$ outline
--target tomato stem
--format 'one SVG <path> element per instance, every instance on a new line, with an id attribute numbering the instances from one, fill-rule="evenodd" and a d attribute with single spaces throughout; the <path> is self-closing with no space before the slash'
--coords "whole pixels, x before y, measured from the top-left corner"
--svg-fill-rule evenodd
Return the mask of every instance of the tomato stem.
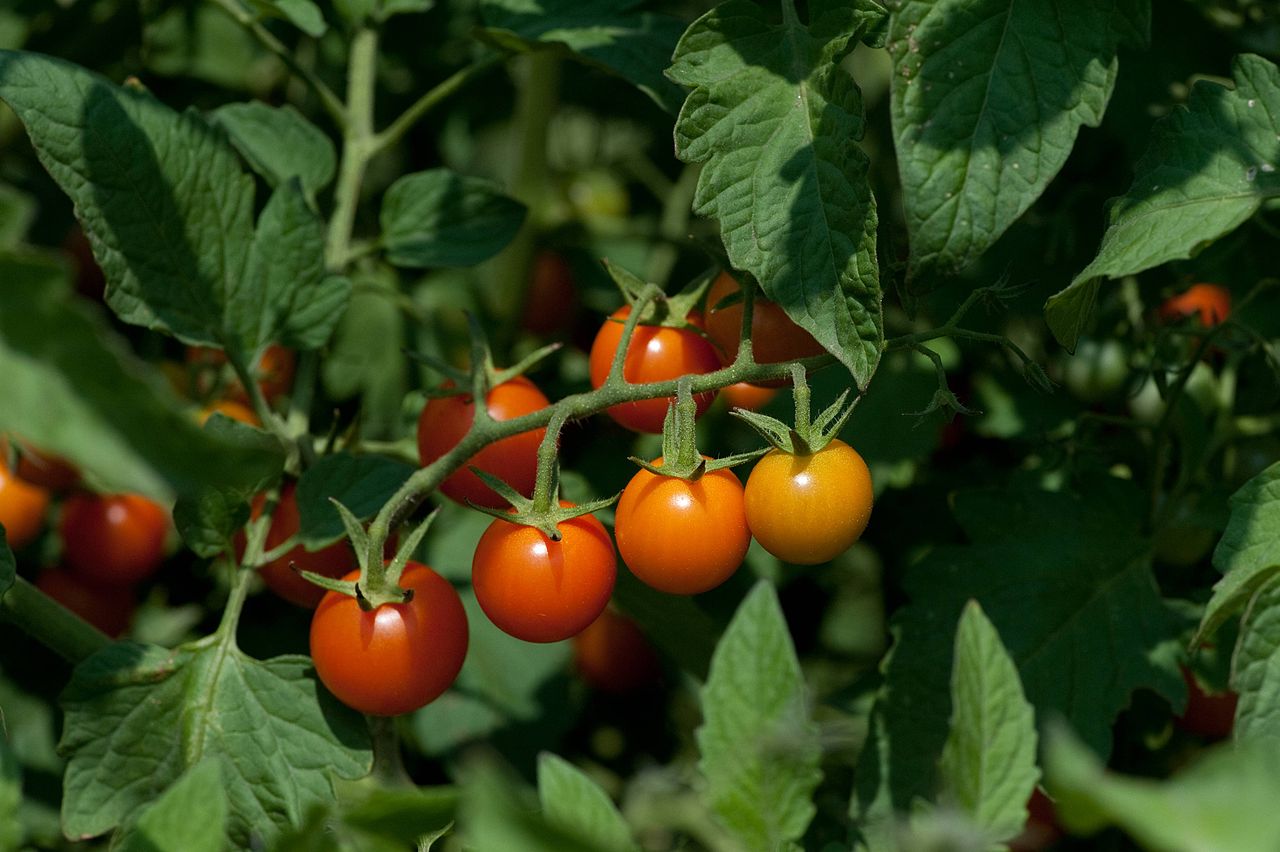
<path id="1" fill-rule="evenodd" d="M 13 585 L 0 598 L 0 614 L 72 664 L 77 664 L 110 644 L 111 640 L 102 632 L 48 596 L 22 577 L 16 577 Z"/>

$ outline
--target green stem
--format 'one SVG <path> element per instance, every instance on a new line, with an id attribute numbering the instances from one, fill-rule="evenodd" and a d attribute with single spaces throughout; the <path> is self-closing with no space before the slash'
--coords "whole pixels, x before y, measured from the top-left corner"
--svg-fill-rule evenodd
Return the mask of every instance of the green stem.
<path id="1" fill-rule="evenodd" d="M 490 55 L 459 70 L 424 94 L 389 125 L 374 137 L 371 146 L 371 153 L 376 154 L 389 148 L 399 141 L 430 111 L 473 79 L 501 63 L 504 57 L 496 55 Z"/>
<path id="2" fill-rule="evenodd" d="M 395 719 L 391 717 L 369 717 L 374 759 L 372 776 L 386 786 L 393 787 L 413 786 L 413 782 L 404 766 Z"/>
<path id="3" fill-rule="evenodd" d="M 351 43 L 348 74 L 347 113 L 343 152 L 335 194 L 335 207 L 329 226 L 326 244 L 326 258 L 329 268 L 341 271 L 349 263 L 352 238 L 365 170 L 373 152 L 374 137 L 373 124 L 378 38 L 377 30 L 362 28 L 355 33 Z"/>
<path id="4" fill-rule="evenodd" d="M 219 625 L 214 635 L 219 643 L 225 646 L 235 645 L 235 636 L 241 614 L 254 573 L 251 569 L 236 567 L 232 562 L 234 574 L 229 597 L 224 609 Z"/>
<path id="5" fill-rule="evenodd" d="M 13 586 L 0 597 L 0 614 L 72 664 L 77 664 L 112 643 L 109 637 L 58 603 L 21 577 L 17 577 Z"/>

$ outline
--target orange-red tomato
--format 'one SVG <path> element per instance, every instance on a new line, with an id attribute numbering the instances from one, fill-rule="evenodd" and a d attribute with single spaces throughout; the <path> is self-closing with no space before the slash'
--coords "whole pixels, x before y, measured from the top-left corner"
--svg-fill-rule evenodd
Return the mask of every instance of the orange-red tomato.
<path id="1" fill-rule="evenodd" d="M 1215 326 L 1226 320 L 1230 314 L 1231 304 L 1230 292 L 1221 286 L 1205 283 L 1199 283 L 1191 286 L 1184 292 L 1165 301 L 1159 309 L 1159 317 L 1166 321 L 1172 321 L 1191 316 L 1197 316 L 1201 325 L 1206 328 Z"/>
<path id="2" fill-rule="evenodd" d="M 234 420 L 253 426 L 259 426 L 260 422 L 253 410 L 240 401 L 229 399 L 222 399 L 214 402 L 206 406 L 200 411 L 198 419 L 202 426 L 215 413 L 219 413 Z"/>
<path id="3" fill-rule="evenodd" d="M 566 326 L 572 317 L 576 303 L 576 292 L 573 282 L 572 271 L 563 257 L 555 252 L 543 251 L 538 254 L 533 265 L 522 318 L 522 327 L 535 334 L 545 336 L 553 334 Z"/>
<path id="4" fill-rule="evenodd" d="M 134 494 L 103 495 L 74 494 L 63 505 L 59 529 L 66 567 L 83 580 L 101 585 L 128 585 L 142 580 L 154 573 L 163 559 L 169 515 L 161 506 L 142 496 Z"/>
<path id="5" fill-rule="evenodd" d="M 791 320 L 781 306 L 761 296 L 757 296 L 753 304 L 751 335 L 754 361 L 761 364 L 786 362 L 822 354 L 825 350 L 810 334 Z M 731 363 L 737 355 L 740 339 L 743 309 L 742 301 L 717 309 L 716 305 L 722 300 L 740 290 L 739 283 L 726 272 L 722 272 L 713 283 L 707 297 L 706 327 L 708 334 L 720 350 L 725 363 Z"/>
<path id="6" fill-rule="evenodd" d="M 310 631 L 310 649 L 317 673 L 326 687 L 342 702 L 359 711 L 375 716 L 393 716 L 411 712 L 433 701 L 452 685 L 464 662 L 468 645 L 468 626 L 462 602 L 452 585 L 426 565 L 409 561 L 401 577 L 400 587 L 414 592 L 411 600 L 401 604 L 387 604 L 366 613 L 354 598 L 337 592 L 326 592 L 314 614 Z M 352 571 L 342 579 L 358 581 L 359 571 Z"/>
<path id="7" fill-rule="evenodd" d="M 47 567 L 37 576 L 35 585 L 44 593 L 109 636 L 115 638 L 124 633 L 129 625 L 136 605 L 135 594 L 131 586 L 98 586 L 84 581 L 70 572 L 58 567 Z"/>
<path id="8" fill-rule="evenodd" d="M 640 384 L 676 379 L 687 374 L 704 374 L 720 369 L 719 358 L 713 345 L 692 330 L 642 325 L 636 327 L 623 363 L 623 376 L 628 382 Z M 590 354 L 589 373 L 593 387 L 599 388 L 607 379 L 614 356 L 621 341 L 624 321 L 630 312 L 630 306 L 623 306 L 604 322 L 593 343 Z M 606 411 L 613 419 L 625 427 L 639 432 L 660 433 L 667 410 L 675 397 L 663 397 L 614 405 Z M 714 399 L 715 392 L 694 395 L 698 416 L 707 410 Z M 695 325 L 700 325 L 700 317 L 692 315 L 688 319 Z"/>
<path id="9" fill-rule="evenodd" d="M 627 485 L 616 508 L 615 533 L 620 556 L 632 573 L 649 586 L 671 594 L 691 595 L 713 589 L 728 579 L 742 563 L 751 540 L 746 517 L 743 486 L 731 469 L 710 471 L 694 481 L 658 475 L 641 468 Z M 652 463 L 660 467 L 663 461 L 660 457 Z"/>
<path id="10" fill-rule="evenodd" d="M 58 456 L 41 451 L 26 441 L 19 438 L 16 442 L 21 450 L 16 470 L 18 477 L 27 483 L 55 492 L 65 492 L 75 487 L 80 482 L 80 473 L 71 463 Z M 7 459 L 9 447 L 7 440 L 0 439 L 0 460 Z"/>
<path id="11" fill-rule="evenodd" d="M 594 622 L 573 638 L 573 654 L 574 664 L 584 681 L 594 688 L 608 693 L 626 693 L 645 687 L 656 681 L 660 673 L 659 659 L 639 626 L 631 619 L 611 608 L 606 608 Z"/>
<path id="12" fill-rule="evenodd" d="M 753 535 L 767 551 L 785 561 L 798 564 L 814 564 L 830 560 L 850 547 L 860 536 L 868 524 L 874 498 L 870 472 L 863 458 L 845 442 L 836 439 L 817 452 L 807 455 L 793 455 L 774 449 L 757 462 L 745 487 L 745 508 L 748 525 Z"/>
<path id="13" fill-rule="evenodd" d="M 731 408 L 740 408 L 753 411 L 759 410 L 771 402 L 778 392 L 776 388 L 763 386 L 744 382 L 740 382 L 721 389 L 721 395 Z"/>
<path id="14" fill-rule="evenodd" d="M 290 389 L 296 367 L 294 354 L 283 346 L 273 343 L 266 347 L 254 367 L 253 372 L 257 379 L 260 390 L 267 402 L 271 403 Z M 220 368 L 228 362 L 224 351 L 209 347 L 187 347 L 187 360 L 199 367 Z M 238 379 L 234 379 L 227 390 L 228 396 L 241 402 L 247 402 L 248 396 Z M 211 388 L 197 382 L 196 393 L 207 394 Z"/>
<path id="15" fill-rule="evenodd" d="M 561 541 L 552 541 L 537 529 L 497 519 L 491 523 L 478 543 L 473 557 L 472 580 L 478 604 L 495 625 L 512 636 L 530 642 L 554 642 L 570 638 L 585 629 L 601 614 L 608 602 L 616 580 L 616 561 L 613 545 L 603 525 L 594 517 L 586 514 L 560 523 Z"/>
<path id="16" fill-rule="evenodd" d="M 50 502 L 50 496 L 48 490 L 23 480 L 9 472 L 3 458 L 0 456 L 0 525 L 3 525 L 8 546 L 15 550 L 24 547 L 36 538 L 40 531 Z"/>
<path id="17" fill-rule="evenodd" d="M 537 452 L 545 433 L 544 427 L 505 438 L 483 448 L 443 482 L 438 490 L 456 501 L 494 508 L 506 507 L 507 502 L 467 468 L 474 467 L 498 477 L 527 497 L 532 494 L 537 472 Z M 474 401 L 468 394 L 433 399 L 425 406 L 419 418 L 417 435 L 421 464 L 425 467 L 454 448 L 468 431 L 474 418 Z M 491 388 L 485 402 L 489 415 L 499 421 L 514 419 L 547 407 L 551 402 L 528 378 L 518 377 Z"/>
<path id="18" fill-rule="evenodd" d="M 1231 735 L 1234 725 L 1239 695 L 1232 691 L 1212 694 L 1206 693 L 1190 670 L 1183 665 L 1182 674 L 1188 690 L 1188 699 L 1185 711 L 1177 720 L 1179 727 L 1196 736 L 1211 740 L 1225 739 Z"/>

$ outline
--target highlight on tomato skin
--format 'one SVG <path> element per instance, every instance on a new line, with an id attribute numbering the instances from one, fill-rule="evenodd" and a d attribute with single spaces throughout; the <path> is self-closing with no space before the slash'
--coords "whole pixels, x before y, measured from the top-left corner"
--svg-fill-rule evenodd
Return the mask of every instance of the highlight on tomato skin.
<path id="1" fill-rule="evenodd" d="M 608 606 L 593 623 L 572 638 L 574 667 L 584 681 L 593 688 L 606 693 L 623 694 L 635 691 L 654 684 L 660 678 L 661 668 L 657 654 L 639 626 L 634 620 Z"/>
<path id="2" fill-rule="evenodd" d="M 110 637 L 117 638 L 128 630 L 136 605 L 136 595 L 132 586 L 123 585 L 96 585 L 88 582 L 61 567 L 51 566 L 40 571 L 36 578 L 35 584 L 38 589 Z"/>
<path id="3" fill-rule="evenodd" d="M 137 583 L 152 575 L 162 563 L 170 523 L 168 512 L 158 504 L 139 494 L 102 495 L 79 493 L 71 496 L 64 502 L 58 528 L 63 548 L 63 560 L 67 568 L 84 581 L 104 585 L 127 585 Z"/>
<path id="4" fill-rule="evenodd" d="M 623 376 L 627 382 L 638 384 L 678 379 L 680 376 L 706 374 L 721 368 L 720 358 L 713 345 L 693 330 L 647 325 L 637 325 L 623 361 Z M 589 362 L 590 381 L 594 388 L 602 387 L 608 377 L 616 351 L 621 343 L 625 320 L 630 315 L 630 306 L 622 306 L 602 324 L 592 344 Z M 663 397 L 615 405 L 606 410 L 609 416 L 621 425 L 636 432 L 660 434 L 668 408 L 675 397 Z M 711 391 L 694 395 L 697 417 L 704 413 L 715 399 L 716 393 Z M 701 315 L 691 314 L 687 319 L 693 326 L 702 327 Z"/>
<path id="5" fill-rule="evenodd" d="M 386 604 L 366 613 L 354 597 L 331 591 L 325 593 L 311 620 L 310 651 L 319 679 L 332 694 L 349 707 L 373 716 L 397 716 L 417 710 L 435 700 L 453 684 L 466 658 L 470 633 L 462 601 L 452 585 L 428 566 L 410 560 L 400 580 L 401 587 L 414 593 L 407 603 Z M 342 579 L 355 582 L 360 576 L 359 570 L 348 573 Z"/>
<path id="6" fill-rule="evenodd" d="M 1169 298 L 1160 306 L 1158 314 L 1160 319 L 1166 322 L 1172 322 L 1185 318 L 1195 316 L 1203 328 L 1211 328 L 1223 322 L 1229 317 L 1231 310 L 1231 296 L 1228 290 L 1218 285 L 1209 283 L 1197 283 L 1178 295 Z"/>

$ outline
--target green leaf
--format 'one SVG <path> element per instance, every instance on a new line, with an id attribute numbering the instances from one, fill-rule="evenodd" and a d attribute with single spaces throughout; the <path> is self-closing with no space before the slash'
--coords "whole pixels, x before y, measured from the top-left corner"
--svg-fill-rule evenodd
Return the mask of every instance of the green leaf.
<path id="1" fill-rule="evenodd" d="M 286 20 L 310 36 L 318 38 L 324 34 L 328 28 L 320 8 L 310 0 L 250 0 L 251 4 L 261 12 L 270 16 Z"/>
<path id="2" fill-rule="evenodd" d="M 330 498 L 341 503 L 360 520 L 370 519 L 417 469 L 407 464 L 381 456 L 336 453 L 325 457 L 306 470 L 299 481 L 296 494 L 300 516 L 299 536 L 302 543 L 312 549 L 331 543 L 344 535 L 344 525 Z"/>
<path id="3" fill-rule="evenodd" d="M 471 266 L 496 254 L 514 238 L 524 219 L 526 207 L 498 191 L 496 185 L 484 180 L 460 175 L 446 169 L 433 169 L 400 177 L 386 192 L 381 211 L 381 223 L 388 260 L 397 266 L 414 268 Z"/>
<path id="4" fill-rule="evenodd" d="M 381 5 L 379 13 L 379 20 L 385 20 L 394 15 L 408 13 L 425 12 L 435 7 L 435 0 L 381 0 Z"/>
<path id="5" fill-rule="evenodd" d="M 6 184 L 0 183 L 0 249 L 13 248 L 24 240 L 37 212 L 36 203 L 30 196 Z"/>
<path id="6" fill-rule="evenodd" d="M 353 849 L 362 852 L 398 852 L 418 848 L 422 838 L 438 837 L 447 832 L 455 818 L 460 794 L 454 787 L 408 787 L 373 785 L 368 778 L 339 786 L 339 801 L 327 808 L 314 808 L 302 826 L 286 833 L 273 848 L 274 852 L 343 852 Z"/>
<path id="7" fill-rule="evenodd" d="M 13 585 L 16 578 L 16 561 L 7 540 L 7 536 L 4 526 L 0 523 L 0 599 Z"/>
<path id="8" fill-rule="evenodd" d="M 221 88 L 245 91 L 260 91 L 265 81 L 282 78 L 286 70 L 281 62 L 258 43 L 250 32 L 214 3 L 201 3 L 194 5 L 168 5 L 162 13 L 147 20 L 142 36 L 147 71 L 164 76 L 179 77 L 185 76 L 211 83 Z"/>
<path id="9" fill-rule="evenodd" d="M 1231 686 L 1239 696 L 1233 732 L 1235 741 L 1249 747 L 1260 742 L 1273 749 L 1280 744 L 1280 582 L 1272 580 L 1256 594 L 1242 620 L 1232 663 Z"/>
<path id="10" fill-rule="evenodd" d="M 952 714 L 949 733 L 940 761 L 945 800 L 955 803 L 976 825 L 988 831 L 991 842 L 1008 841 L 1022 832 L 1027 819 L 1027 804 L 1040 774 L 1036 766 L 1036 735 L 1033 709 L 1024 696 L 1015 664 L 1006 651 L 995 628 L 975 601 L 966 605 L 957 630 L 951 681 Z"/>
<path id="11" fill-rule="evenodd" d="M 1195 639 L 1198 643 L 1212 636 L 1224 621 L 1242 609 L 1258 590 L 1280 572 L 1280 463 L 1276 463 L 1259 473 L 1242 486 L 1229 500 L 1231 512 L 1227 527 L 1213 554 L 1214 565 L 1224 576 L 1214 587 L 1212 598 L 1206 608 Z"/>
<path id="12" fill-rule="evenodd" d="M 115 86 L 87 70 L 50 56 L 0 51 L 0 94 L 26 126 L 39 159 L 72 202 L 107 279 L 107 301 L 124 321 L 171 333 L 189 344 L 219 344 L 224 303 L 240 285 L 252 236 L 253 185 L 225 141 L 194 112 L 177 114 L 144 92 Z"/>
<path id="13" fill-rule="evenodd" d="M 1142 533 L 1144 497 L 1132 482 L 1099 477 L 1084 483 L 1088 499 L 1068 492 L 1049 492 L 1022 487 L 961 492 L 953 498 L 955 517 L 971 544 L 936 547 L 908 569 L 902 584 L 909 600 L 892 622 L 896 640 L 885 670 L 886 684 L 879 706 L 885 728 L 884 754 L 866 756 L 881 763 L 876 771 L 860 765 L 855 812 L 886 796 L 895 812 L 907 811 L 916 797 L 932 798 L 937 761 L 946 740 L 951 699 L 945 687 L 952 665 L 951 637 L 967 601 L 975 599 L 992 622 L 1017 666 L 1025 694 L 1042 720 L 1047 712 L 1065 715 L 1098 751 L 1108 751 L 1113 720 L 1136 689 L 1150 687 L 1175 703 L 1186 693 L 1176 667 L 1166 664 L 1162 655 L 1169 641 L 1180 633 L 1181 620 L 1163 603 L 1151 572 L 1149 546 Z"/>
<path id="14" fill-rule="evenodd" d="M 364 718 L 339 703 L 320 686 L 308 657 L 279 657 L 259 662 L 212 637 L 174 650 L 123 643 L 112 645 L 77 666 L 60 700 L 66 714 L 60 750 L 68 756 L 62 815 L 66 836 L 76 839 L 96 836 L 115 828 L 195 765 L 208 759 L 219 766 L 229 806 L 226 836 L 233 848 L 248 848 L 254 836 L 269 844 L 283 829 L 300 823 L 312 806 L 333 800 L 333 777 L 356 778 L 371 770 L 372 760 Z"/>
<path id="15" fill-rule="evenodd" d="M 1176 259 L 1187 258 L 1248 220 L 1266 200 L 1280 193 L 1280 68 L 1255 55 L 1240 55 L 1233 63 L 1234 89 L 1204 79 L 1194 85 L 1185 108 L 1177 108 L 1154 127 L 1149 148 L 1136 165 L 1134 181 L 1126 194 L 1112 201 L 1106 229 L 1096 258 L 1062 291 L 1047 301 L 1046 314 L 1054 333 L 1065 346 L 1074 346 L 1075 336 L 1066 336 L 1083 322 L 1081 312 L 1093 303 L 1074 294 L 1083 288 L 1096 288 L 1096 279 L 1124 277 Z"/>
<path id="16" fill-rule="evenodd" d="M 244 351 L 255 352 L 272 340 L 293 348 L 316 349 L 327 342 L 347 305 L 352 285 L 345 277 L 326 274 L 324 265 L 325 225 L 308 204 L 297 179 L 293 177 L 276 190 L 260 216 L 249 258 L 243 288 L 235 288 L 227 294 L 227 326 L 239 330 Z"/>
<path id="17" fill-rule="evenodd" d="M 910 242 L 910 274 L 955 272 L 974 262 L 1036 200 L 1065 163 L 1081 126 L 1099 125 L 1116 79 L 1120 43 L 1145 44 L 1149 26 L 1150 0 L 910 0 L 897 6 L 892 16 L 888 44 L 892 58 L 891 111 Z"/>
<path id="18" fill-rule="evenodd" d="M 23 800 L 22 781 L 22 771 L 17 757 L 10 748 L 7 736 L 0 736 L 0 850 L 6 851 L 23 849 L 24 832 L 20 815 L 20 808 Z M 3 595 L 3 581 L 0 577 L 0 595 Z M 0 567 L 0 575 L 4 569 Z"/>
<path id="19" fill-rule="evenodd" d="M 544 49 L 551 45 L 563 45 L 571 56 L 620 76 L 638 87 L 669 113 L 677 113 L 681 100 L 681 90 L 662 75 L 683 29 L 679 19 L 638 10 L 639 0 L 486 0 L 481 7 L 486 28 L 482 33 L 488 40 L 508 50 L 521 51 Z"/>
<path id="20" fill-rule="evenodd" d="M 763 8 L 747 0 L 728 0 L 693 23 L 681 39 L 667 76 L 691 89 L 675 128 L 676 153 L 684 162 L 703 162 L 693 206 L 697 213 L 717 218 L 731 265 L 752 273 L 768 295 L 849 369 L 860 389 L 866 387 L 878 363 L 884 333 L 876 251 L 877 208 L 867 178 L 869 160 L 857 144 L 864 130 L 862 98 L 858 88 L 839 63 L 875 16 L 870 12 L 837 0 L 809 3 L 810 26 L 801 25 L 790 3 L 784 3 L 785 20 L 776 24 Z"/>
<path id="21" fill-rule="evenodd" d="M 0 407 L 0 431 L 39 437 L 41 448 L 72 461 L 102 490 L 139 492 L 166 501 L 172 494 L 195 496 L 217 487 L 245 488 L 280 471 L 284 456 L 279 446 L 245 446 L 223 434 L 199 427 L 158 370 L 134 357 L 126 343 L 83 302 L 70 299 L 66 268 L 39 255 L 0 254 L 0 368 L 5 376 L 5 404 Z"/>
<path id="22" fill-rule="evenodd" d="M 336 153 L 331 139 L 290 105 L 272 107 L 257 101 L 224 105 L 210 115 L 213 122 L 225 129 L 231 142 L 252 168 L 274 188 L 282 185 L 292 177 L 298 177 L 308 196 L 312 196 L 331 182 L 336 170 Z"/>
<path id="23" fill-rule="evenodd" d="M 816 811 L 811 797 L 821 778 L 818 732 L 811 719 L 806 688 L 787 625 L 772 585 L 760 581 L 740 606 L 716 650 L 707 681 L 701 692 L 704 722 L 696 733 L 701 755 L 699 766 L 707 781 L 706 799 L 723 824 L 749 849 L 778 849 L 801 838 Z"/>
<path id="24" fill-rule="evenodd" d="M 333 399 L 342 400 L 360 396 L 361 436 L 372 439 L 398 437 L 402 434 L 401 413 L 408 384 L 407 367 L 403 352 L 406 343 L 405 317 L 394 297 L 398 292 L 398 284 L 393 269 L 381 266 L 374 270 L 360 274 L 358 279 L 363 291 L 354 293 L 335 333 L 333 342 L 322 365 L 322 375 L 326 390 Z"/>
<path id="25" fill-rule="evenodd" d="M 583 772 L 565 760 L 553 754 L 545 752 L 538 757 L 538 790 L 544 816 L 551 823 L 588 841 L 601 852 L 636 852 L 638 847 L 632 838 L 629 827 L 607 794 Z"/>
<path id="26" fill-rule="evenodd" d="M 1062 727 L 1054 727 L 1046 736 L 1045 769 L 1057 816 L 1074 832 L 1094 832 L 1108 825 L 1117 825 L 1130 834 L 1143 848 L 1182 852 L 1271 852 L 1280 834 L 1280 811 L 1273 806 L 1280 793 L 1280 763 L 1273 748 L 1218 748 L 1205 753 L 1202 759 L 1165 783 L 1107 772 L 1101 761 Z"/>
<path id="27" fill-rule="evenodd" d="M 523 852 L 601 852 L 588 838 L 582 838 L 555 825 L 538 813 L 526 791 L 496 767 L 481 764 L 468 773 L 464 785 L 463 813 L 460 823 L 465 833 L 465 848 L 480 850 L 507 850 Z"/>
<path id="28" fill-rule="evenodd" d="M 118 852 L 159 852 L 163 850 L 182 850 L 186 852 L 220 852 L 226 848 L 225 838 L 228 804 L 222 783 L 219 762 L 214 759 L 206 759 L 190 768 L 156 800 L 141 811 L 136 822 L 127 829 L 117 846 Z"/>

